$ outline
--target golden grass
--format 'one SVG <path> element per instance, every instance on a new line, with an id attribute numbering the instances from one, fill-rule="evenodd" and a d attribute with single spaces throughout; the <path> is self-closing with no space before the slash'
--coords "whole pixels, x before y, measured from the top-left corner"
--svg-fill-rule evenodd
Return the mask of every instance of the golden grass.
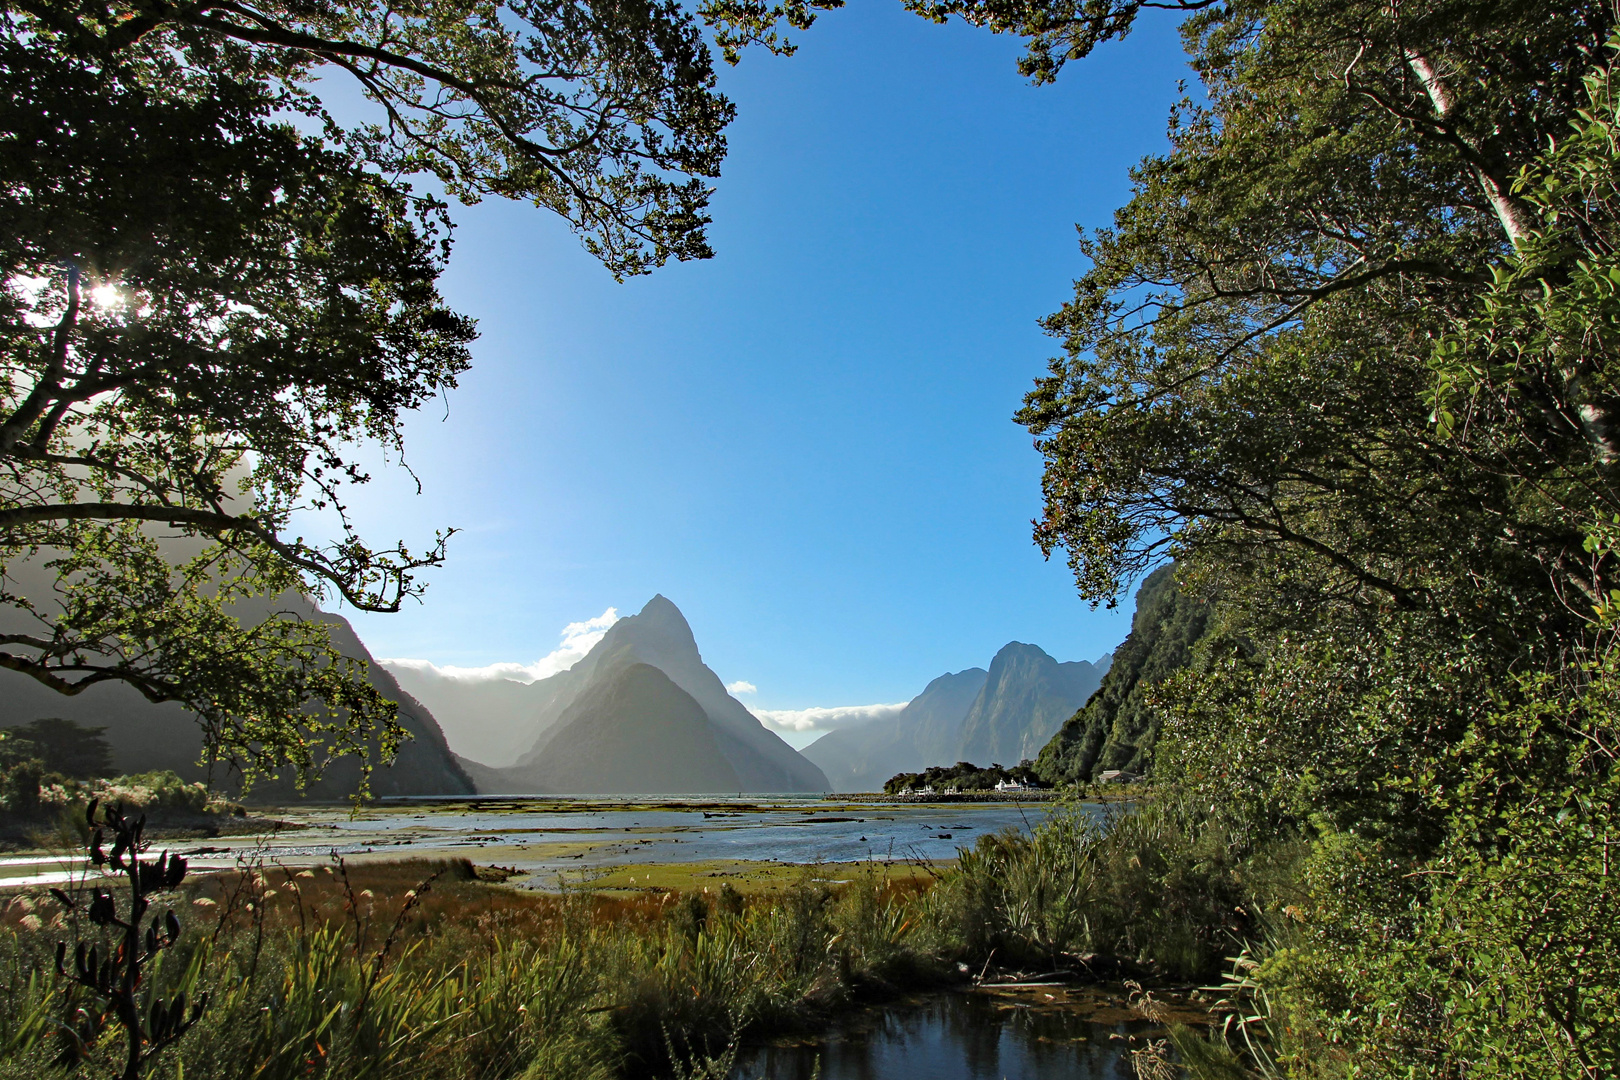
<path id="1" fill-rule="evenodd" d="M 806 882 L 828 885 L 835 892 L 842 886 L 882 879 L 894 887 L 920 892 L 935 880 L 932 867 L 903 862 L 887 863 L 854 862 L 821 864 L 813 866 L 740 860 L 712 860 L 695 862 L 647 863 L 613 867 L 582 873 L 578 887 L 600 894 L 617 896 L 638 893 L 718 892 L 727 883 L 744 896 L 757 896 L 790 889 Z"/>

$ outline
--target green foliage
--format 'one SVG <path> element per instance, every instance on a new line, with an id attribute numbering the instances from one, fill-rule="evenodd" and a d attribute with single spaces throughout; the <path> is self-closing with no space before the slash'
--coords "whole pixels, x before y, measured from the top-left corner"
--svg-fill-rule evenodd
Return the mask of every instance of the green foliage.
<path id="1" fill-rule="evenodd" d="M 884 792 L 894 794 L 906 789 L 919 790 L 926 786 L 938 793 L 952 787 L 965 791 L 993 790 L 998 783 L 1010 781 L 1033 787 L 1041 785 L 1041 779 L 1027 762 L 1007 768 L 996 765 L 981 768 L 969 762 L 959 762 L 952 766 L 934 766 L 917 773 L 899 773 L 884 783 Z"/>
<path id="2" fill-rule="evenodd" d="M 1615 356 L 1620 120 L 1612 84 L 1614 12 L 1601 6 L 1433 3 L 1413 8 L 1267 1 L 1208 6 L 1183 25 L 1208 101 L 1173 113 L 1170 152 L 1141 163 L 1131 202 L 1083 246 L 1092 263 L 1070 304 L 1047 323 L 1067 348 L 1019 413 L 1046 453 L 1045 510 L 1035 537 L 1047 552 L 1066 550 L 1082 594 L 1099 602 L 1170 554 L 1184 579 L 1220 597 L 1220 633 L 1139 699 L 1153 746 L 1155 806 L 1181 807 L 1182 851 L 1211 844 L 1237 858 L 1227 902 L 1257 916 L 1240 930 L 1254 942 L 1228 984 L 1242 1019 L 1210 1044 L 1177 1038 L 1195 1074 L 1284 1076 L 1611 1076 L 1620 1065 L 1612 849 L 1615 782 L 1615 533 L 1620 387 Z M 1135 4 L 1005 6 L 964 3 L 931 10 L 1038 35 L 1035 76 L 1129 27 Z M 1102 752 L 1098 733 L 1073 724 L 1042 763 Z M 1019 881 L 1012 860 L 963 893 L 990 917 L 999 880 Z M 1173 896 L 1168 877 L 1141 884 L 1145 896 Z"/>
<path id="3" fill-rule="evenodd" d="M 110 797 L 149 810 L 170 810 L 195 813 L 201 813 L 207 809 L 210 797 L 207 787 L 199 782 L 188 783 L 171 770 L 159 770 L 146 773 L 120 776 L 101 789 Z"/>
<path id="4" fill-rule="evenodd" d="M 1611 863 L 1620 781 L 1613 752 L 1619 674 L 1612 654 L 1597 664 L 1584 688 L 1564 687 L 1544 678 L 1521 677 L 1481 709 L 1462 737 L 1412 779 L 1433 814 L 1444 819 L 1444 836 L 1421 860 L 1382 840 L 1338 830 L 1324 831 L 1303 873 L 1312 896 L 1288 964 L 1309 977 L 1282 971 L 1271 976 L 1328 1039 L 1351 1050 L 1368 1076 L 1404 1075 L 1421 1060 L 1441 1073 L 1475 1063 L 1500 1076 L 1607 1075 L 1620 1066 L 1620 970 L 1615 964 L 1620 905 Z M 1344 1000 L 1365 1002 L 1367 1007 L 1340 1010 Z"/>
<path id="5" fill-rule="evenodd" d="M 1162 790 L 1209 811 L 1205 824 L 1246 846 L 1292 836 L 1309 851 L 1291 867 L 1282 888 L 1245 881 L 1244 906 L 1268 912 L 1263 960 L 1249 978 L 1272 1002 L 1260 1045 L 1293 1075 L 1310 1075 L 1343 1055 L 1365 1076 L 1449 1075 L 1483 1061 L 1495 1076 L 1607 1075 L 1620 1051 L 1620 972 L 1612 968 L 1619 903 L 1610 866 L 1616 794 L 1617 659 L 1612 649 L 1558 678 L 1531 674 L 1503 677 L 1467 650 L 1436 651 L 1434 634 L 1359 639 L 1341 631 L 1272 643 L 1263 656 L 1223 663 L 1173 680 L 1161 695 L 1166 716 L 1157 774 Z"/>
<path id="6" fill-rule="evenodd" d="M 445 307 L 435 284 L 449 252 L 446 207 L 406 183 L 420 175 L 465 204 L 495 194 L 560 214 L 616 277 L 644 273 L 670 260 L 708 257 L 706 208 L 734 109 L 718 92 L 699 16 L 678 4 L 652 0 L 610 5 L 524 0 L 436 0 L 380 9 L 363 2 L 211 6 L 124 0 L 7 0 L 0 49 L 0 340 L 0 606 L 13 616 L 0 640 L 0 664 L 70 695 L 105 680 L 128 683 L 153 702 L 177 701 L 201 717 L 208 751 L 256 778 L 290 762 L 301 781 L 336 754 L 388 761 L 403 735 L 396 713 L 297 598 L 334 596 L 365 611 L 391 611 L 422 589 L 417 572 L 443 561 L 445 533 L 423 551 L 366 542 L 344 510 L 349 487 L 369 480 L 356 448 L 369 442 L 398 460 L 403 415 L 453 387 L 467 365 L 473 322 Z M 349 79 L 385 119 L 343 124 L 321 101 L 327 78 Z M 297 513 L 320 512 L 332 543 L 311 543 L 287 530 Z"/>
<path id="7" fill-rule="evenodd" d="M 1166 566 L 1149 573 L 1137 593 L 1131 632 L 1116 652 L 1096 694 L 1057 732 L 1040 753 L 1034 767 L 1041 780 L 1054 784 L 1091 781 L 1102 771 L 1116 769 L 1140 774 L 1149 771 L 1161 721 L 1152 703 L 1153 688 L 1194 661 L 1194 651 L 1204 639 L 1211 620 L 1211 603 L 1186 593 L 1176 584 L 1174 567 Z"/>
<path id="8" fill-rule="evenodd" d="M 51 1008 L 54 1003 L 49 981 L 39 970 L 24 972 L 11 965 L 6 993 L 7 1008 L 0 1015 L 0 1059 L 18 1056 L 43 1042 L 51 1030 Z"/>
<path id="9" fill-rule="evenodd" d="M 1584 74 L 1584 97 L 1565 131 L 1554 132 L 1549 150 L 1523 165 L 1513 183 L 1514 194 L 1524 201 L 1536 227 L 1495 267 L 1478 309 L 1467 313 L 1437 345 L 1430 360 L 1435 382 L 1428 398 L 1438 431 L 1482 458 L 1519 472 L 1533 467 L 1525 460 L 1527 431 L 1504 426 L 1507 420 L 1537 406 L 1550 387 L 1555 387 L 1564 424 L 1587 442 L 1587 455 L 1573 454 L 1561 473 L 1547 478 L 1548 498 L 1563 501 L 1568 489 L 1587 480 L 1581 457 L 1612 461 L 1620 446 L 1608 411 L 1620 371 L 1614 366 L 1620 319 L 1620 230 L 1620 146 L 1620 101 L 1609 65 Z"/>
<path id="10" fill-rule="evenodd" d="M 344 456 L 345 444 L 372 437 L 397 448 L 399 416 L 449 386 L 465 365 L 472 324 L 443 307 L 434 284 L 444 259 L 431 216 L 407 217 L 408 193 L 271 116 L 283 101 L 264 86 L 213 78 L 194 99 L 159 98 L 130 69 L 64 60 L 36 38 L 1 41 L 5 194 L 0 203 L 7 282 L 0 319 L 9 359 L 0 395 L 0 453 L 9 464 L 0 496 L 0 602 L 26 621 L 0 638 L 0 663 L 68 694 L 106 680 L 127 681 L 152 701 L 177 700 L 199 713 L 210 745 L 255 772 L 287 759 L 307 772 L 322 752 L 364 751 L 377 728 L 385 757 L 399 738 L 395 707 L 364 682 L 358 662 L 337 655 L 321 622 L 276 617 L 281 594 L 327 587 L 364 608 L 387 609 L 411 592 L 410 571 L 439 561 L 439 553 L 373 552 L 353 535 L 326 550 L 280 535 L 295 510 L 337 505 L 340 482 L 364 477 Z M 160 543 L 153 524 L 195 539 Z"/>
<path id="11" fill-rule="evenodd" d="M 36 759 L 24 759 L 0 768 L 0 808 L 19 819 L 28 819 L 37 815 L 41 806 L 40 788 L 44 773 L 43 764 Z"/>
<path id="12" fill-rule="evenodd" d="M 713 65 L 694 16 L 677 5 L 643 1 L 608 8 L 582 3 L 541 4 L 528 0 L 438 0 L 382 9 L 354 0 L 316 4 L 244 5 L 230 10 L 118 0 L 7 0 L 7 13 L 20 38 L 34 37 L 65 57 L 137 71 L 143 84 L 170 94 L 207 96 L 217 78 L 272 83 L 288 106 L 319 120 L 333 143 L 351 146 L 381 175 L 431 174 L 452 196 L 469 203 L 491 194 L 532 203 L 562 216 L 615 274 L 640 274 L 670 258 L 704 258 L 708 178 L 717 176 L 733 106 L 713 90 Z M 318 79 L 349 78 L 388 115 L 386 123 L 340 124 L 321 104 Z"/>
<path id="13" fill-rule="evenodd" d="M 30 755 L 37 754 L 47 771 L 72 779 L 92 779 L 112 775 L 111 751 L 103 734 L 106 728 L 89 728 L 61 718 L 44 718 L 6 729 L 6 741 L 0 744 L 0 762 L 7 758 L 6 746 L 14 742 L 28 746 Z"/>
<path id="14" fill-rule="evenodd" d="M 1137 167 L 1133 200 L 1083 246 L 1091 264 L 1070 304 L 1047 322 L 1067 348 L 1019 412 L 1047 455 L 1046 508 L 1035 538 L 1049 552 L 1066 549 L 1083 595 L 1104 601 L 1172 549 L 1192 558 L 1188 570 L 1227 580 L 1261 615 L 1284 623 L 1393 609 L 1431 611 L 1516 648 L 1536 635 L 1578 633 L 1578 621 L 1556 597 L 1584 572 L 1581 514 L 1607 502 L 1607 485 L 1589 483 L 1599 463 L 1579 429 L 1556 420 L 1581 408 L 1560 385 L 1536 409 L 1473 419 L 1518 448 L 1514 472 L 1440 434 L 1431 421 L 1432 342 L 1478 310 L 1496 265 L 1529 230 L 1530 210 L 1508 189 L 1588 102 L 1582 81 L 1614 18 L 1602 5 L 1432 4 L 1391 17 L 1374 4 L 1328 5 L 1305 0 L 1212 6 L 1186 23 L 1186 37 L 1209 104 L 1180 108 L 1172 119 L 1172 150 Z"/>
<path id="15" fill-rule="evenodd" d="M 1065 954 L 1094 954 L 1147 964 L 1175 979 L 1200 979 L 1212 975 L 1228 942 L 1253 926 L 1243 907 L 1262 882 L 1269 884 L 1266 866 L 1272 855 L 1242 848 L 1218 828 L 1204 827 L 1199 817 L 1162 801 L 1114 811 L 1099 821 L 1078 806 L 1061 809 L 1028 836 L 1010 832 L 981 838 L 924 898 L 928 924 L 941 948 L 968 956 L 986 956 L 992 949 L 1008 963 L 1030 963 L 1060 967 L 1076 963 Z"/>
<path id="16" fill-rule="evenodd" d="M 37 815 L 40 805 L 40 785 L 44 775 L 44 766 L 33 743 L 19 738 L 10 730 L 0 730 L 0 808 L 16 818 L 27 819 Z"/>

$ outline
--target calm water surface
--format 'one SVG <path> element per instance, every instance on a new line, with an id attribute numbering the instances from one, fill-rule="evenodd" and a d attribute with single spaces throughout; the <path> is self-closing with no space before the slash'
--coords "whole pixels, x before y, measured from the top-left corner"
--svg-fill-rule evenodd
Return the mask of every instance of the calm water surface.
<path id="1" fill-rule="evenodd" d="M 1118 998 L 1096 990 L 1059 991 L 1053 993 L 1027 992 L 1018 994 L 948 993 L 913 999 L 858 1015 L 836 1025 L 820 1038 L 753 1048 L 740 1056 L 733 1080 L 811 1080 L 819 1066 L 820 1080 L 1128 1080 L 1134 1076 L 1129 1050 L 1163 1033 L 1125 1008 Z M 1198 1022 L 1202 1014 L 1192 1011 L 1180 1020 Z"/>
<path id="2" fill-rule="evenodd" d="M 845 804 L 813 798 L 759 798 L 670 801 L 587 799 L 488 799 L 447 804 L 389 803 L 353 816 L 344 808 L 295 808 L 274 812 L 290 826 L 263 837 L 227 837 L 178 845 L 199 869 L 233 865 L 236 855 L 261 848 L 263 857 L 288 865 L 322 861 L 332 856 L 395 858 L 460 856 L 521 871 L 516 883 L 550 888 L 561 874 L 588 873 L 607 866 L 736 859 L 803 864 L 865 860 L 947 860 L 982 835 L 1009 828 L 1026 831 L 1048 816 L 1050 804 Z M 26 856 L 0 864 L 0 880 L 7 884 L 61 880 L 78 860 Z"/>

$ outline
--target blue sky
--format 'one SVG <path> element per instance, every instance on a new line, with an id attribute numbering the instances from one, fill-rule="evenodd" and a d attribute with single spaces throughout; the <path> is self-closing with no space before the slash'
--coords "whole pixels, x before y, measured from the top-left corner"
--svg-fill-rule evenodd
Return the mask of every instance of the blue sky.
<path id="1" fill-rule="evenodd" d="M 726 680 L 753 683 L 747 703 L 770 710 L 905 700 L 942 672 L 984 664 L 1010 639 L 1036 643 L 1061 660 L 1096 658 L 1126 635 L 1130 607 L 1096 612 L 1078 598 L 1062 561 L 1045 562 L 1030 540 L 1029 520 L 1038 513 L 1040 459 L 1010 416 L 1056 346 L 1035 322 L 1061 305 L 1082 268 L 1073 226 L 1104 226 L 1128 194 L 1128 167 L 1163 146 L 1166 114 L 1187 71 L 1172 20 L 1150 14 L 1131 37 L 1067 68 L 1055 86 L 1033 87 L 1014 70 L 1019 42 L 960 25 L 934 26 L 885 1 L 824 14 L 792 59 L 750 53 L 721 82 L 740 110 L 713 205 L 715 258 L 618 284 L 545 212 L 497 200 L 457 211 L 457 245 L 443 285 L 452 303 L 480 321 L 474 368 L 448 400 L 408 424 L 407 457 L 424 490 L 394 469 L 351 502 L 368 539 L 422 544 L 437 526 L 462 528 L 422 603 L 392 616 L 350 615 L 374 654 L 467 667 L 534 660 L 555 650 L 565 626 L 616 609 L 628 615 L 660 591 L 685 611 L 708 663 Z"/>

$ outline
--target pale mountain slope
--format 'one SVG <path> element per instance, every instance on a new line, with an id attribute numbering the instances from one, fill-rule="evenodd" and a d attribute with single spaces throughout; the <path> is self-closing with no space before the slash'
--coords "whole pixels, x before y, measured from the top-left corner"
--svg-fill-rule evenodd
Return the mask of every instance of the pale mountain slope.
<path id="1" fill-rule="evenodd" d="M 744 787 L 726 758 L 719 731 L 700 704 L 656 667 L 632 661 L 598 668 L 593 679 L 561 715 L 551 731 L 546 752 L 530 764 L 507 772 L 503 779 L 521 781 L 520 789 L 543 793 L 660 794 L 729 793 Z"/>
<path id="2" fill-rule="evenodd" d="M 93 727 L 104 727 L 117 771 L 131 773 L 170 768 L 187 779 L 208 779 L 227 792 L 237 790 L 236 779 L 224 765 L 198 765 L 203 741 L 195 714 L 174 703 L 155 705 L 124 684 L 102 684 L 71 697 L 63 696 L 18 673 L 0 669 L 0 726 L 12 726 L 43 717 L 60 717 Z M 332 644 L 345 655 L 367 661 L 368 680 L 386 696 L 400 703 L 400 721 L 411 737 L 403 744 L 393 766 L 375 769 L 370 784 L 375 795 L 464 795 L 474 793 L 473 783 L 455 759 L 432 712 L 401 690 L 389 671 L 375 661 L 345 618 L 321 611 L 305 597 L 284 597 L 273 606 L 267 601 L 240 603 L 237 610 L 245 618 L 264 619 L 277 612 L 330 623 Z M 318 800 L 345 799 L 357 790 L 361 769 L 354 759 L 340 759 L 300 795 L 288 775 L 260 782 L 251 793 L 255 800 L 282 801 L 303 797 Z"/>
<path id="3" fill-rule="evenodd" d="M 515 729 L 527 733 L 529 747 L 510 768 L 495 768 L 495 776 L 480 772 L 480 788 L 490 790 L 498 783 L 504 793 L 519 793 L 541 773 L 535 771 L 553 751 L 553 740 L 561 737 L 572 707 L 625 667 L 639 663 L 658 669 L 691 700 L 695 701 L 709 722 L 717 754 L 735 776 L 735 790 L 754 792 L 826 791 L 830 787 L 823 772 L 780 739 L 726 691 L 718 676 L 704 664 L 689 625 L 674 603 L 659 594 L 637 614 L 617 621 L 594 647 L 572 668 L 531 685 L 534 713 L 512 718 Z M 570 732 L 571 753 L 580 754 L 579 742 L 588 738 L 588 728 Z M 638 791 L 657 792 L 657 787 L 641 787 Z"/>
<path id="4" fill-rule="evenodd" d="M 983 687 L 964 720 L 954 760 L 969 761 L 981 766 L 997 763 L 1010 766 L 1035 757 L 1068 718 L 1097 690 L 1107 666 L 1082 661 L 1059 663 L 1037 646 L 1012 641 L 996 654 Z"/>
<path id="5" fill-rule="evenodd" d="M 937 677 L 895 717 L 870 721 L 828 733 L 800 753 L 821 768 L 838 792 L 880 791 L 885 781 L 898 772 L 917 772 L 929 765 L 944 764 L 959 742 L 962 723 L 987 678 L 984 668 L 971 668 L 961 672 Z"/>

